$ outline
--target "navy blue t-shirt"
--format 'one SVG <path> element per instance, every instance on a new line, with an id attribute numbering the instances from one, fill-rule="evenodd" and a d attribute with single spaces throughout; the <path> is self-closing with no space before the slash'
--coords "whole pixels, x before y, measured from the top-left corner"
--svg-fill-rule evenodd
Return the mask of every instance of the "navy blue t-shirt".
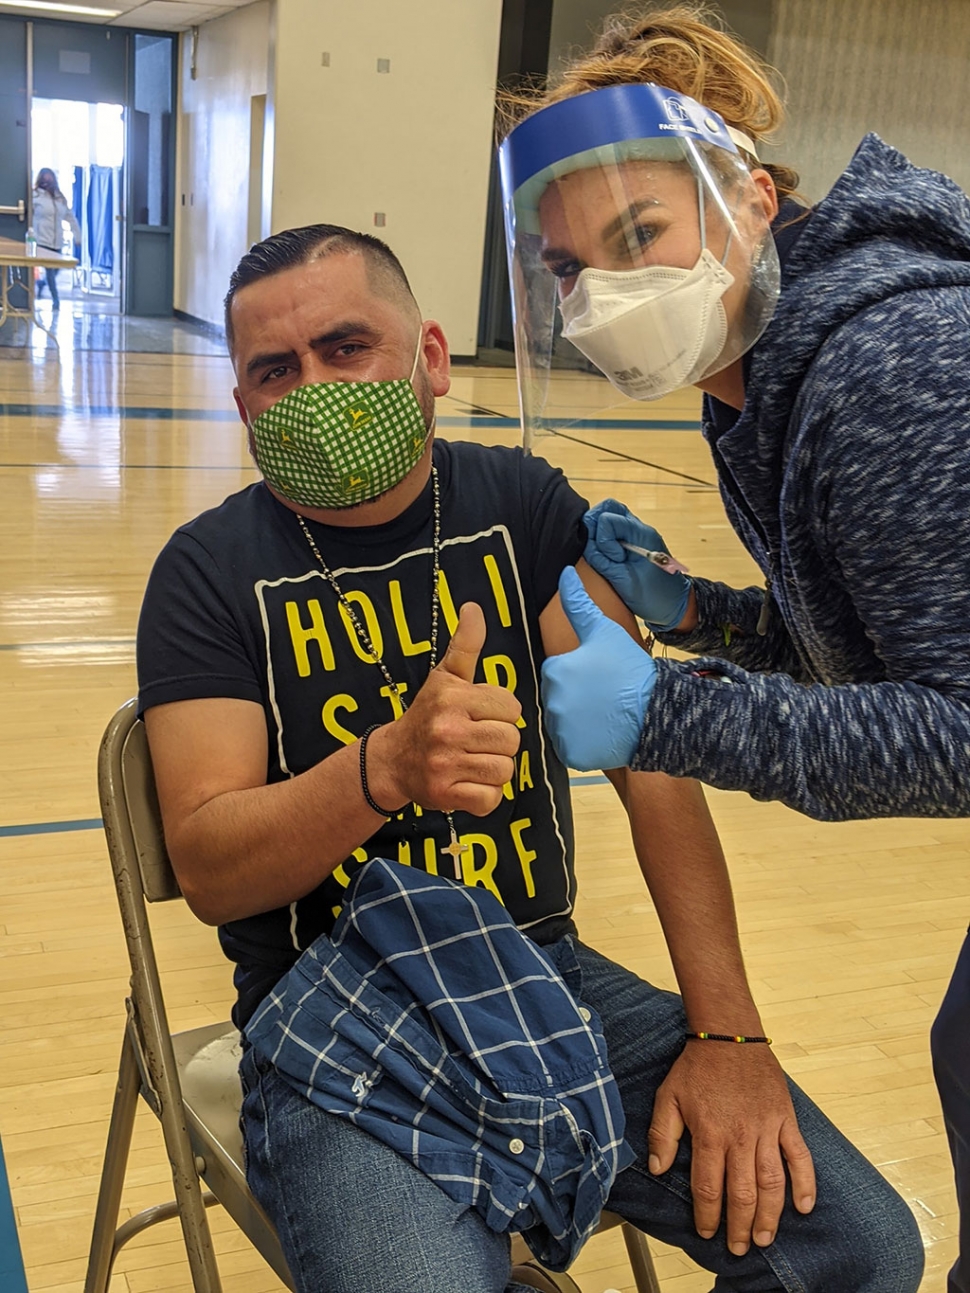
<path id="1" fill-rule="evenodd" d="M 149 580 L 138 630 L 140 709 L 193 698 L 228 697 L 262 705 L 268 730 L 268 783 L 296 776 L 360 737 L 369 726 L 395 719 L 399 705 L 339 604 L 294 516 L 259 482 L 180 528 L 160 553 Z M 542 944 L 570 929 L 574 894 L 573 837 L 567 775 L 543 733 L 538 682 L 543 655 L 538 616 L 555 594 L 560 571 L 583 555 L 585 502 L 547 462 L 516 450 L 438 441 L 433 449 L 441 491 L 441 594 L 438 659 L 443 655 L 462 602 L 477 601 L 484 609 L 487 633 L 476 679 L 510 688 L 522 704 L 521 747 L 500 806 L 486 819 L 455 813 L 465 884 L 486 886 L 501 899 L 519 926 Z M 430 654 L 433 510 L 431 483 L 399 518 L 383 526 L 343 528 L 308 523 L 314 539 L 405 699 L 411 701 L 427 677 Z M 289 906 L 221 926 L 222 948 L 236 964 L 237 1024 L 243 1025 L 256 1005 L 313 940 L 330 930 L 352 874 L 364 861 L 377 855 L 451 877 L 453 861 L 439 851 L 449 840 L 445 816 L 410 805 L 366 841 L 315 890 Z"/>

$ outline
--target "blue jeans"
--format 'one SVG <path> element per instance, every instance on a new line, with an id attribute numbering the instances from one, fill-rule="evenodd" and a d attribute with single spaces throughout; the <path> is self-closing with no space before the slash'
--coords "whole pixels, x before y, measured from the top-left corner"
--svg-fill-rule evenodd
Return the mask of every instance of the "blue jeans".
<path id="1" fill-rule="evenodd" d="M 964 942 L 949 986 L 931 1032 L 931 1044 L 934 1072 L 940 1096 L 955 1173 L 960 1220 L 959 1225 L 959 1256 L 948 1277 L 948 1293 L 970 1293 L 970 936 Z"/>
<path id="2" fill-rule="evenodd" d="M 582 975 L 582 1000 L 599 1012 L 627 1118 L 627 1138 L 640 1157 L 616 1179 L 608 1206 L 648 1234 L 682 1249 L 714 1275 L 717 1293 L 915 1293 L 923 1271 L 923 1251 L 915 1220 L 903 1200 L 793 1083 L 791 1088 L 800 1127 L 814 1155 L 819 1200 L 810 1216 L 798 1215 L 788 1198 L 775 1243 L 737 1258 L 727 1250 L 724 1226 L 707 1241 L 695 1232 L 690 1189 L 690 1142 L 685 1135 L 673 1167 L 661 1177 L 652 1177 L 646 1167 L 647 1135 L 655 1093 L 682 1048 L 686 1024 L 680 998 L 656 988 L 571 938 L 546 949 L 562 968 L 575 956 Z M 321 1111 L 247 1050 L 241 1068 L 244 1092 L 242 1115 L 250 1186 L 274 1223 L 300 1293 L 500 1293 L 511 1288 L 508 1240 L 488 1230 L 476 1212 L 461 1208 L 405 1160 L 350 1123 Z"/>

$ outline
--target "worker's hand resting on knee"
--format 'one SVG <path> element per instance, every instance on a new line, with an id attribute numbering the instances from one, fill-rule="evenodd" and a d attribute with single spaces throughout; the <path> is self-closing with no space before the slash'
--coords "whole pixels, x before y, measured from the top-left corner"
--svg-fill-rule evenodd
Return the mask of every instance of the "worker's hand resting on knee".
<path id="1" fill-rule="evenodd" d="M 691 1135 L 691 1185 L 696 1229 L 704 1238 L 712 1238 L 725 1218 L 727 1246 L 736 1256 L 746 1253 L 752 1241 L 763 1248 L 775 1239 L 786 1196 L 786 1165 L 795 1209 L 808 1214 L 815 1205 L 816 1187 L 811 1154 L 801 1134 L 783 1070 L 766 1044 L 690 1040 L 658 1090 L 649 1135 L 649 1170 L 659 1175 L 671 1168 L 685 1128 Z"/>

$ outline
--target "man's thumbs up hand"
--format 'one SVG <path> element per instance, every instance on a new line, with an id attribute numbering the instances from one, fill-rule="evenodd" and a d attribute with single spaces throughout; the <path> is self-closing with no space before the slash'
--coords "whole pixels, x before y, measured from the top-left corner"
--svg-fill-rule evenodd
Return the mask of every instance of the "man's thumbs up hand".
<path id="1" fill-rule="evenodd" d="M 368 775 L 375 798 L 381 803 L 398 803 L 404 798 L 432 810 L 467 812 L 481 817 L 494 810 L 502 799 L 502 786 L 512 779 L 515 770 L 513 759 L 519 748 L 519 732 L 515 725 L 521 713 L 521 705 L 510 691 L 474 680 L 487 632 L 482 607 L 472 602 L 462 605 L 458 623 L 446 653 L 402 717 L 379 733 L 382 739 L 368 747 L 368 759 L 375 755 L 375 770 Z M 388 799 L 382 800 L 376 788 L 385 786 Z"/>
<path id="2" fill-rule="evenodd" d="M 470 683 L 474 682 L 475 673 L 486 636 L 486 626 L 483 611 L 477 603 L 469 602 L 462 605 L 457 626 L 444 656 L 438 668 Z"/>
<path id="3" fill-rule="evenodd" d="M 645 714 L 656 679 L 656 668 L 650 656 L 622 627 L 604 615 L 588 595 L 575 568 L 567 567 L 560 576 L 559 591 L 562 607 L 580 642 L 574 651 L 547 658 L 542 667 L 542 693 L 545 723 L 560 759 L 568 766 L 582 771 L 628 766 L 637 748 Z"/>

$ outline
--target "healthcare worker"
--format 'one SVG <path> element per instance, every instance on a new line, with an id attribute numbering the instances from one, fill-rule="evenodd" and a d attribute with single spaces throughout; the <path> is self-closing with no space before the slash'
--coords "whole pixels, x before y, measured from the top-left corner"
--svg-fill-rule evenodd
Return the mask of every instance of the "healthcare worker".
<path id="1" fill-rule="evenodd" d="M 654 660 L 596 611 L 571 568 L 559 588 L 581 645 L 542 666 L 546 722 L 563 761 L 579 769 L 631 765 L 780 801 L 816 819 L 970 816 L 970 201 L 953 181 L 912 164 L 873 134 L 866 136 L 828 196 L 814 209 L 792 200 L 796 175 L 758 162 L 758 139 L 781 122 L 782 110 L 762 63 L 688 5 L 612 21 L 592 54 L 576 62 L 506 138 L 501 153 L 525 441 L 554 423 L 548 378 L 559 331 L 629 397 L 649 400 L 691 383 L 704 391 L 704 425 L 730 521 L 764 575 L 765 587 L 739 590 L 681 572 L 660 535 L 610 499 L 589 513 L 586 557 L 663 641 L 703 658 Z M 970 945 L 966 941 L 932 1033 L 932 1050 L 961 1202 L 961 1254 L 949 1277 L 949 1293 L 970 1293 Z"/>

